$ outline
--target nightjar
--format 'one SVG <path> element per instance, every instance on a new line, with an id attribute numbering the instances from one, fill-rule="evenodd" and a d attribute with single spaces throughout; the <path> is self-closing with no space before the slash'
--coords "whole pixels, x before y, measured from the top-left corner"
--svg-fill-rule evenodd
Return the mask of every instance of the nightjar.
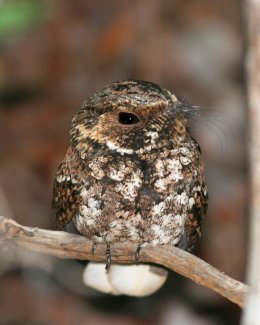
<path id="1" fill-rule="evenodd" d="M 170 92 L 151 82 L 135 80 L 126 80 L 111 84 L 85 101 L 82 107 L 73 117 L 70 135 L 70 146 L 63 161 L 58 168 L 55 178 L 53 204 L 57 228 L 63 230 L 69 224 L 74 223 L 77 231 L 95 243 L 105 242 L 108 246 L 118 241 L 130 241 L 141 247 L 148 244 L 155 245 L 171 244 L 190 251 L 200 235 L 201 223 L 207 209 L 207 188 L 205 183 L 204 168 L 199 145 L 189 133 L 189 118 L 195 114 L 193 107 L 180 101 Z M 107 274 L 103 265 L 96 263 L 89 263 L 84 278 L 86 283 L 105 292 L 120 293 L 143 296 L 151 293 L 158 289 L 166 279 L 166 272 L 158 272 L 159 267 L 150 268 L 146 265 L 122 266 L 112 265 Z M 116 283 L 122 277 L 123 287 Z M 100 272 L 103 280 L 98 279 Z M 104 289 L 100 286 L 104 281 Z"/>

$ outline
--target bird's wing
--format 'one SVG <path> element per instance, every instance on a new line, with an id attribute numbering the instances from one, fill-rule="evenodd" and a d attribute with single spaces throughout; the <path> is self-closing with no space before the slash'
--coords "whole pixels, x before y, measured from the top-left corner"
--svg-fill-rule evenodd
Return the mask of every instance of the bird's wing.
<path id="1" fill-rule="evenodd" d="M 208 201 L 207 188 L 205 182 L 204 182 L 202 183 L 201 184 L 201 190 L 193 193 L 193 197 L 195 202 L 192 208 L 188 212 L 188 213 L 185 225 L 185 230 L 187 238 L 187 245 L 186 249 L 189 251 L 193 250 L 194 245 L 197 240 L 201 235 L 201 224 L 205 216 L 207 211 Z"/>
<path id="2" fill-rule="evenodd" d="M 79 178 L 78 179 L 77 166 L 73 162 L 73 154 L 71 149 L 69 149 L 63 161 L 59 166 L 57 170 L 54 182 L 52 206 L 54 211 L 55 217 L 55 225 L 57 229 L 62 230 L 66 227 L 65 226 L 71 222 L 73 217 L 77 211 L 80 202 L 80 197 L 79 195 L 82 185 Z"/>
<path id="3" fill-rule="evenodd" d="M 192 250 L 197 240 L 201 235 L 201 226 L 202 222 L 205 217 L 207 212 L 208 202 L 208 195 L 207 186 L 205 180 L 205 173 L 203 161 L 202 161 L 200 148 L 196 141 L 193 138 L 196 149 L 193 162 L 192 164 L 193 172 L 192 171 L 193 176 L 188 178 L 189 189 L 187 193 L 190 199 L 189 202 L 189 206 L 185 223 L 185 228 L 184 233 L 178 245 L 181 248 L 190 251 Z"/>

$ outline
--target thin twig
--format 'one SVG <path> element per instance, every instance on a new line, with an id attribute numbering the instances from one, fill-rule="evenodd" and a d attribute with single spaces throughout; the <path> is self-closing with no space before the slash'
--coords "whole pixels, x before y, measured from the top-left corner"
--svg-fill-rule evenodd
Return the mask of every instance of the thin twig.
<path id="1" fill-rule="evenodd" d="M 67 258 L 106 262 L 106 244 L 97 244 L 94 254 L 92 249 L 93 243 L 84 237 L 79 235 L 69 234 L 64 232 L 47 230 L 22 226 L 15 222 L 14 220 L 5 218 L 0 216 L 0 241 L 5 245 L 10 242 L 37 252 L 55 256 L 61 258 Z M 245 296 L 248 290 L 246 285 L 229 277 L 197 257 L 174 246 L 165 245 L 156 247 L 148 246 L 141 249 L 139 259 L 140 262 L 160 264 L 198 283 L 215 291 L 243 308 Z M 112 259 L 112 263 L 135 263 L 135 258 L 136 244 L 130 243 L 114 243 L 110 248 Z"/>

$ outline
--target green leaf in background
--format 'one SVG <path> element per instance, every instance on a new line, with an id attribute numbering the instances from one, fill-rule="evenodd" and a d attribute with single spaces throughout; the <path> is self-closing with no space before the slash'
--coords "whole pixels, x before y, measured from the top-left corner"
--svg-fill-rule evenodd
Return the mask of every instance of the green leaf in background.
<path id="1" fill-rule="evenodd" d="M 5 38 L 12 36 L 16 36 L 23 32 L 36 26 L 41 24 L 49 15 L 50 11 L 50 6 L 48 6 L 48 1 L 38 0 L 0 0 L 0 37 Z"/>

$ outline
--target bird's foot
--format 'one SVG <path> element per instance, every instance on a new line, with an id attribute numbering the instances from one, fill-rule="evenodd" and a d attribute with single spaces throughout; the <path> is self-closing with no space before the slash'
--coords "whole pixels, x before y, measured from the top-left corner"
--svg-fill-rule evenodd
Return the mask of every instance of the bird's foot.
<path id="1" fill-rule="evenodd" d="M 96 242 L 93 242 L 92 249 L 91 251 L 92 253 L 93 256 L 95 254 L 96 246 L 97 246 Z"/>
<path id="2" fill-rule="evenodd" d="M 140 254 L 141 246 L 139 243 L 135 252 L 135 261 L 136 263 L 139 262 L 139 256 Z"/>
<path id="3" fill-rule="evenodd" d="M 111 259 L 110 246 L 107 242 L 106 245 L 106 266 L 105 268 L 108 273 L 111 263 Z"/>

